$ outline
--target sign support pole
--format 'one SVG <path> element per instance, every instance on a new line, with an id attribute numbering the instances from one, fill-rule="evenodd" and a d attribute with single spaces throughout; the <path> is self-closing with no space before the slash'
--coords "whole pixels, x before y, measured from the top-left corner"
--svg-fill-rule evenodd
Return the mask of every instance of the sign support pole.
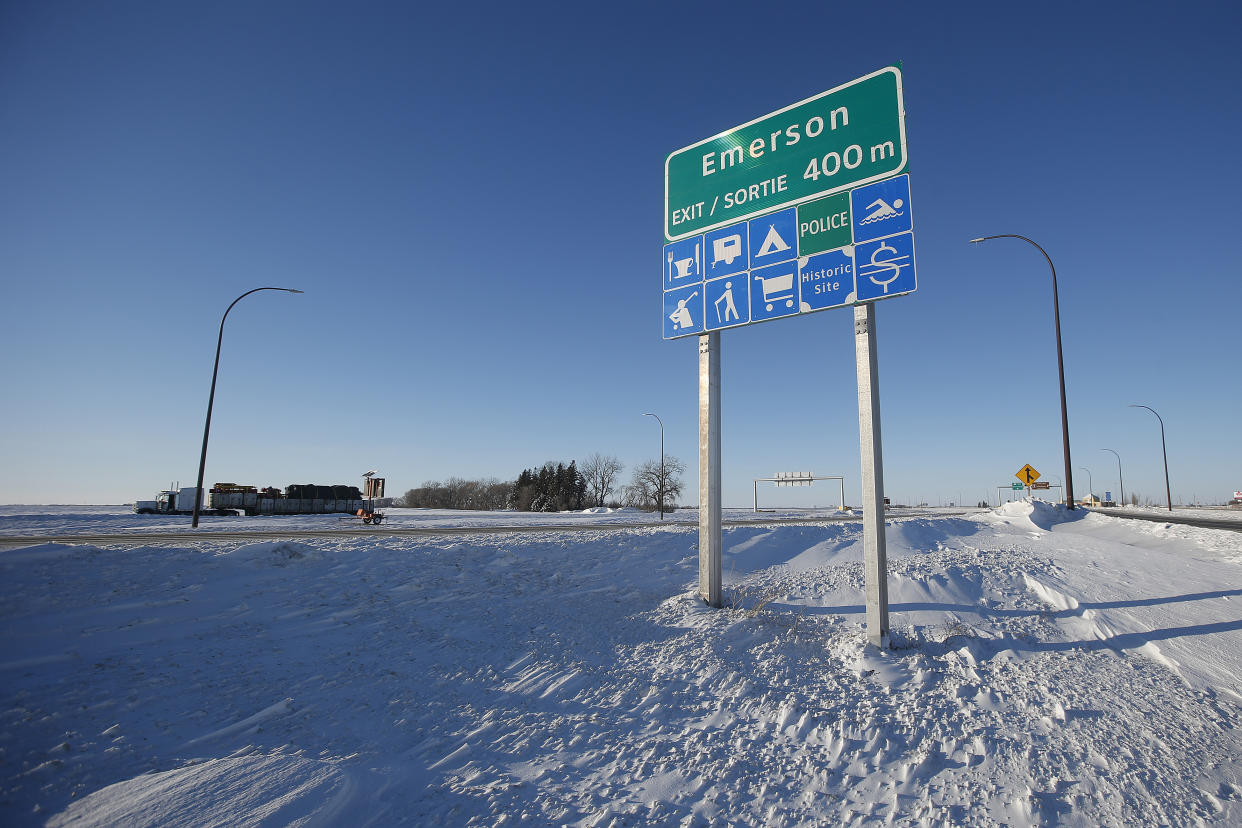
<path id="1" fill-rule="evenodd" d="M 877 346 L 874 302 L 854 306 L 856 358 L 861 458 L 867 641 L 870 645 L 883 649 L 889 646 L 889 623 L 885 528 Z"/>
<path id="2" fill-rule="evenodd" d="M 699 335 L 699 594 L 710 607 L 719 608 L 722 604 L 721 457 L 721 422 L 720 411 L 721 389 L 720 354 L 720 335 L 718 331 Z"/>

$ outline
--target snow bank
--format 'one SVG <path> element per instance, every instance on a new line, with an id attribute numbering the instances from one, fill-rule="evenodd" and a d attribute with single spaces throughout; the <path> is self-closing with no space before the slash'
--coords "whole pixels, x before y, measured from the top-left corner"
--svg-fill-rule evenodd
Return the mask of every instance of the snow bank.
<path id="1" fill-rule="evenodd" d="M 350 778 L 333 763 L 279 754 L 212 759 L 115 783 L 88 795 L 47 821 L 48 828 L 110 828 L 123 825 L 129 828 L 155 828 L 159 826 L 221 826 L 221 810 L 236 817 L 234 824 L 297 826 L 314 824 L 349 823 L 346 805 L 351 793 Z"/>
<path id="2" fill-rule="evenodd" d="M 299 560 L 315 560 L 323 557 L 320 550 L 307 544 L 289 541 L 278 541 L 243 545 L 226 553 L 230 559 L 237 561 L 246 561 L 260 563 L 270 563 L 280 566 Z"/>
<path id="3" fill-rule="evenodd" d="M 0 555 L 0 607 L 6 630 L 0 662 L 0 821 L 7 825 L 494 825 L 498 824 L 771 826 L 875 822 L 908 825 L 1241 823 L 1242 605 L 1236 532 L 1165 538 L 1120 519 L 1090 515 L 1076 521 L 1032 503 L 970 517 L 897 519 L 888 524 L 893 649 L 865 648 L 860 525 L 743 525 L 724 531 L 725 609 L 710 610 L 697 597 L 697 534 L 691 525 L 429 538 L 370 535 L 240 545 L 200 539 L 185 548 L 40 547 Z"/>

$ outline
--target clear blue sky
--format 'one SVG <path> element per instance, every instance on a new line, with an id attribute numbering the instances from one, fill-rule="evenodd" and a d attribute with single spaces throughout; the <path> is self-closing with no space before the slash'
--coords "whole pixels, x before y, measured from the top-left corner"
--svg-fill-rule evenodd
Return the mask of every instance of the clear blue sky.
<path id="1" fill-rule="evenodd" d="M 320 3 L 300 2 L 9 2 L 0 7 L 0 427 L 0 502 L 126 502 L 195 476 L 219 316 L 240 293 L 265 284 L 303 289 L 305 296 L 260 292 L 235 307 L 226 330 L 206 479 L 269 485 L 350 482 L 378 467 L 396 492 L 447 475 L 513 477 L 524 467 L 601 451 L 633 464 L 659 455 L 655 410 L 665 421 L 667 452 L 687 461 L 687 502 L 697 489 L 697 353 L 694 338 L 663 342 L 659 321 L 664 159 L 669 152 L 897 61 L 903 68 L 920 290 L 877 306 L 886 489 L 898 501 L 979 501 L 1028 462 L 1055 481 L 1063 476 L 1050 277 L 1039 252 L 1016 240 L 969 246 L 974 236 L 1018 232 L 1042 243 L 1058 267 L 1076 491 L 1116 489 L 1115 448 L 1123 458 L 1126 490 L 1163 499 L 1158 422 L 1136 402 L 1163 414 L 1174 497 L 1219 502 L 1242 485 L 1238 324 L 1242 311 L 1239 205 L 1238 6 L 1226 3 L 542 4 Z M 725 505 L 748 505 L 753 478 L 796 469 L 847 476 L 847 497 L 857 503 L 859 455 L 851 312 L 836 310 L 722 333 Z M 781 505 L 831 501 L 831 487 L 769 491 Z"/>

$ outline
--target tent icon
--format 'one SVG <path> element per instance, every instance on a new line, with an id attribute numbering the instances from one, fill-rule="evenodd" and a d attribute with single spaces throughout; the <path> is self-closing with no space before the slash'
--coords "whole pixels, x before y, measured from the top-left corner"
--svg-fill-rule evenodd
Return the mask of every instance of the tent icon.
<path id="1" fill-rule="evenodd" d="M 789 250 L 790 246 L 778 233 L 774 224 L 770 224 L 768 233 L 764 241 L 755 256 L 760 257 Z"/>

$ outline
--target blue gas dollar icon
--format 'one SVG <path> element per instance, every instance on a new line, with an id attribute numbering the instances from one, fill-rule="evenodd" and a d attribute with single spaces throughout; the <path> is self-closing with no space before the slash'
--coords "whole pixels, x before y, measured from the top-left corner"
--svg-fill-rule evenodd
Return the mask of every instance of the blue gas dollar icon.
<path id="1" fill-rule="evenodd" d="M 695 236 L 664 246 L 664 268 L 663 289 L 668 290 L 703 280 L 703 236 Z"/>
<path id="2" fill-rule="evenodd" d="M 851 217 L 853 228 L 853 239 L 855 244 L 905 232 L 912 231 L 909 176 L 905 174 L 877 182 L 851 191 L 850 198 Z"/>
<path id="3" fill-rule="evenodd" d="M 780 211 L 749 220 L 749 241 L 750 267 L 758 268 L 796 257 L 797 228 L 796 207 Z"/>
<path id="4" fill-rule="evenodd" d="M 705 278 L 709 280 L 746 271 L 749 267 L 748 225 L 744 222 L 707 233 L 704 238 Z"/>
<path id="5" fill-rule="evenodd" d="M 917 287 L 914 257 L 913 233 L 906 233 L 855 246 L 856 302 L 867 302 L 914 291 Z"/>
<path id="6" fill-rule="evenodd" d="M 698 283 L 681 288 L 663 292 L 663 324 L 664 338 L 669 339 L 702 332 L 704 325 L 703 283 Z"/>
<path id="7" fill-rule="evenodd" d="M 748 273 L 743 272 L 729 277 L 708 281 L 704 284 L 705 292 L 705 328 L 711 330 L 745 324 L 750 321 Z"/>

